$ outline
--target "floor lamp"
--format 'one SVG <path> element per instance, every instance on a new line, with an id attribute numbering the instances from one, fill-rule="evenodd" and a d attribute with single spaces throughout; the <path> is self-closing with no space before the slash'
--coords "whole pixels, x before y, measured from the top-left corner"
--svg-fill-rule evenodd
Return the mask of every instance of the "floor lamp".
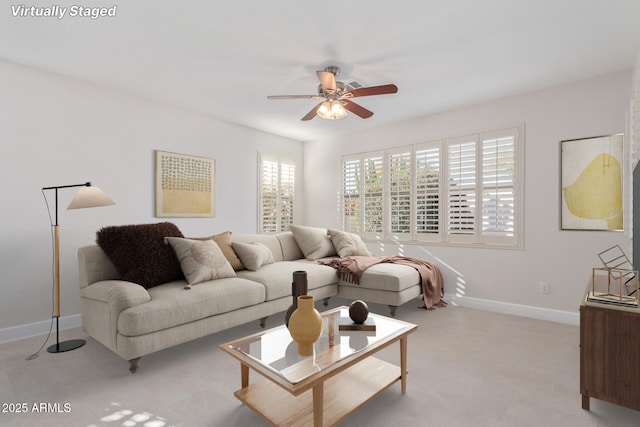
<path id="1" fill-rule="evenodd" d="M 46 187 L 42 188 L 43 192 L 47 190 L 55 190 L 55 222 L 52 226 L 53 230 L 54 258 L 54 316 L 56 319 L 56 344 L 50 346 L 47 350 L 50 353 L 58 353 L 73 350 L 84 345 L 86 341 L 81 339 L 70 340 L 63 342 L 59 341 L 60 294 L 60 249 L 58 215 L 58 190 L 66 188 L 81 187 L 76 194 L 66 209 L 75 209 L 114 205 L 115 203 L 101 190 L 98 187 L 92 186 L 90 182 L 86 183 L 60 186 Z"/>

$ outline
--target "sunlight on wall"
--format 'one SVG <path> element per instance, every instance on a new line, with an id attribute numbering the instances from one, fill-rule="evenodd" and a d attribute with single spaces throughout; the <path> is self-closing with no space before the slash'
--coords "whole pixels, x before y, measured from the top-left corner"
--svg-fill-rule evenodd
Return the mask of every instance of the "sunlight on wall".
<path id="1" fill-rule="evenodd" d="M 107 423 L 119 426 L 130 427 L 169 427 L 169 424 L 166 419 L 147 412 L 136 413 L 132 410 L 123 408 L 123 405 L 112 401 L 111 406 L 112 407 L 104 409 L 110 413 L 99 420 L 103 423 Z M 91 424 L 86 427 L 97 427 L 97 424 Z"/>
<path id="2" fill-rule="evenodd" d="M 424 247 L 419 248 L 424 252 L 430 257 L 437 261 L 439 267 L 441 271 L 446 269 L 447 270 L 455 275 L 455 281 L 454 298 L 465 297 L 467 284 L 466 283 L 466 279 L 464 275 L 440 258 L 436 256 L 431 252 Z M 455 301 L 448 302 L 453 305 L 457 305 Z M 447 287 L 445 282 L 445 292 Z"/>
<path id="3" fill-rule="evenodd" d="M 393 243 L 397 244 L 398 246 L 398 255 L 401 256 L 405 256 L 405 245 L 401 243 L 397 235 L 393 235 L 392 238 Z"/>

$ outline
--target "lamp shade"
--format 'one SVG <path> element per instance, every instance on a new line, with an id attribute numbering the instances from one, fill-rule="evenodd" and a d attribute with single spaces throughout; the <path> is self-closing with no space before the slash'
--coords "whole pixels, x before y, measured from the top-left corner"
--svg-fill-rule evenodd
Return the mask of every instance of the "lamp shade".
<path id="1" fill-rule="evenodd" d="M 111 205 L 115 204 L 112 199 L 107 196 L 99 187 L 93 186 L 88 186 L 84 187 L 81 187 L 71 201 L 67 209 L 76 209 L 87 208 Z"/>
<path id="2" fill-rule="evenodd" d="M 317 115 L 324 119 L 331 120 L 341 119 L 347 116 L 347 113 L 343 105 L 337 100 L 332 100 L 323 102 L 317 111 Z"/>

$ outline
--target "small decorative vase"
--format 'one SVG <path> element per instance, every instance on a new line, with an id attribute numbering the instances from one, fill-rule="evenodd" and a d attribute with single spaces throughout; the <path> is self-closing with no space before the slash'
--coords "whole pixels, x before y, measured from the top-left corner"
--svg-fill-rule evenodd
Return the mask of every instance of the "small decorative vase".
<path id="1" fill-rule="evenodd" d="M 367 304 L 363 301 L 359 300 L 355 300 L 350 304 L 349 309 L 349 315 L 353 322 L 357 324 L 361 324 L 365 322 L 367 318 L 369 313 Z"/>
<path id="2" fill-rule="evenodd" d="M 309 356 L 313 355 L 314 349 L 314 344 L 319 338 L 322 332 L 323 324 L 322 318 L 319 313 L 315 308 L 313 296 L 302 295 L 298 297 L 298 308 L 292 314 L 289 320 L 289 331 L 293 339 L 298 345 L 298 353 L 303 356 Z"/>
<path id="3" fill-rule="evenodd" d="M 298 297 L 302 295 L 306 295 L 308 291 L 307 272 L 305 271 L 293 271 L 292 293 L 292 297 L 293 301 L 291 305 L 288 309 L 285 315 L 285 325 L 288 327 L 291 315 L 297 307 Z"/>

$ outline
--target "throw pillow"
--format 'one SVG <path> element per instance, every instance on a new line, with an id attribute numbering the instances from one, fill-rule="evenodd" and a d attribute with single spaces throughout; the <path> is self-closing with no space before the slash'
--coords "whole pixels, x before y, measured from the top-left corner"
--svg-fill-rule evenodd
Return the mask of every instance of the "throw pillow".
<path id="1" fill-rule="evenodd" d="M 256 271 L 263 265 L 274 263 L 274 258 L 270 249 L 265 245 L 261 243 L 232 243 L 233 248 L 239 257 L 242 263 L 248 270 Z"/>
<path id="2" fill-rule="evenodd" d="M 296 242 L 307 259 L 312 260 L 317 260 L 326 257 L 336 255 L 335 250 L 327 233 L 327 229 L 316 227 L 294 225 L 290 225 L 289 227 Z"/>
<path id="3" fill-rule="evenodd" d="M 235 272 L 218 245 L 212 240 L 195 240 L 173 237 L 167 237 L 166 239 L 173 248 L 180 263 L 180 265 L 189 285 L 193 285 L 205 281 L 237 276 Z"/>
<path id="4" fill-rule="evenodd" d="M 231 231 L 227 231 L 222 233 L 208 237 L 202 238 L 191 238 L 194 240 L 213 240 L 220 248 L 225 257 L 229 262 L 235 271 L 239 271 L 245 269 L 241 261 L 233 250 L 232 246 Z"/>
<path id="5" fill-rule="evenodd" d="M 328 232 L 332 243 L 337 253 L 340 257 L 353 256 L 370 256 L 372 255 L 359 235 L 352 233 L 336 230 L 329 230 Z"/>
<path id="6" fill-rule="evenodd" d="M 163 241 L 166 236 L 184 237 L 175 224 L 168 222 L 163 223 L 115 226 L 104 227 L 97 232 L 96 241 L 111 261 L 123 280 L 139 284 L 147 289 L 170 281 L 182 279 L 183 275 L 177 258 L 173 250 Z"/>

